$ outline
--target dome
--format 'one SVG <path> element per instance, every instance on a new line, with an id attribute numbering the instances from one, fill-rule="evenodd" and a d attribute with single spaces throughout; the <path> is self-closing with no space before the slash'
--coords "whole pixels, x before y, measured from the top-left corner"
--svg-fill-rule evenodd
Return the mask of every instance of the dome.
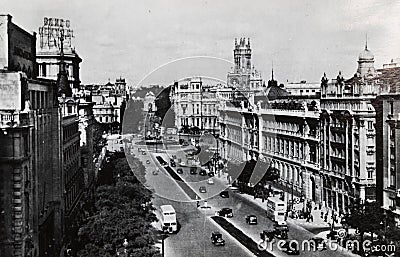
<path id="1" fill-rule="evenodd" d="M 359 59 L 362 60 L 372 60 L 374 59 L 374 55 L 366 48 L 365 47 L 364 51 L 362 51 L 359 55 Z"/>

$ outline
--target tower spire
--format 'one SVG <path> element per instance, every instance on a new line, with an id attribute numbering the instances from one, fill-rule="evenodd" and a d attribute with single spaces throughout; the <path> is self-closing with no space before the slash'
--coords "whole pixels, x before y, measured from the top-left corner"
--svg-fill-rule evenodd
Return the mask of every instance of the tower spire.
<path id="1" fill-rule="evenodd" d="M 57 78 L 57 88 L 58 96 L 60 96 L 64 95 L 68 97 L 72 96 L 72 90 L 69 83 L 68 79 L 68 75 L 66 70 L 64 58 L 64 52 L 63 48 L 64 36 L 63 30 L 61 30 L 60 37 L 60 61 L 59 72 Z"/>
<path id="2" fill-rule="evenodd" d="M 367 32 L 365 36 L 366 37 L 365 40 L 365 50 L 368 50 L 367 42 L 368 38 Z"/>
<path id="3" fill-rule="evenodd" d="M 273 59 L 272 61 L 272 80 L 274 80 L 274 76 L 273 63 Z"/>

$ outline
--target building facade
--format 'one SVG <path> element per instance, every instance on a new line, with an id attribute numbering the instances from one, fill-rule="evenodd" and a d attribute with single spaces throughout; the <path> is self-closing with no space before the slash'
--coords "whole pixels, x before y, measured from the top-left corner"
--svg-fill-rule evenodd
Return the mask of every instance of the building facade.
<path id="1" fill-rule="evenodd" d="M 374 57 L 365 45 L 364 51 L 359 54 L 357 73 L 350 79 L 344 79 L 340 72 L 336 79 L 328 80 L 325 74 L 321 81 L 321 164 L 322 198 L 324 203 L 327 207 L 340 212 L 347 212 L 349 207 L 356 201 L 375 200 L 376 174 L 376 147 L 375 143 L 376 135 L 376 113 L 372 103 L 381 90 L 378 74 L 374 67 Z"/>
<path id="2" fill-rule="evenodd" d="M 59 72 L 60 63 L 62 58 L 66 68 L 69 85 L 75 94 L 79 91 L 80 83 L 80 64 L 82 60 L 79 56 L 72 43 L 73 31 L 70 26 L 70 21 L 56 18 L 49 18 L 45 17 L 44 19 L 43 26 L 39 27 L 39 35 L 38 46 L 36 54 L 36 58 L 38 67 L 38 77 L 56 80 Z M 63 57 L 61 57 L 60 50 L 62 44 L 63 48 Z"/>
<path id="3" fill-rule="evenodd" d="M 123 114 L 125 107 L 127 94 L 125 78 L 118 78 L 115 83 L 108 82 L 107 84 L 103 85 L 91 85 L 91 100 L 96 103 L 93 107 L 93 113 L 96 121 L 104 124 L 108 124 L 117 123 L 122 124 Z"/>
<path id="4" fill-rule="evenodd" d="M 0 256 L 57 256 L 62 243 L 63 227 L 63 206 L 61 148 L 61 113 L 58 105 L 56 85 L 54 81 L 36 78 L 36 55 L 35 51 L 36 37 L 12 23 L 10 15 L 1 15 L 1 48 L 0 92 L 1 131 L 0 136 L 0 170 L 2 177 L 0 188 L 0 228 L 1 232 L 0 251 Z"/>
<path id="5" fill-rule="evenodd" d="M 304 81 L 296 82 L 290 82 L 286 84 L 284 88 L 288 92 L 292 95 L 309 96 L 319 96 L 321 87 L 320 88 L 320 83 L 306 82 L 308 81 L 302 80 Z"/>
<path id="6" fill-rule="evenodd" d="M 55 83 L 50 81 L 27 79 L 24 73 L 1 71 L 1 87 L 8 86 L 12 91 L 1 88 L 4 96 L 8 96 L 8 100 L 1 101 L 2 133 L 0 134 L 1 146 L 0 168 L 3 178 L 1 184 L 1 206 L 2 236 L 0 252 L 2 256 L 54 256 L 60 248 L 62 239 L 63 196 L 61 187 L 63 178 L 60 171 L 62 166 L 60 146 L 61 116 L 54 93 Z M 10 101 L 17 103 L 11 109 L 6 103 Z M 26 100 L 21 102 L 16 101 L 15 97 Z"/>
<path id="7" fill-rule="evenodd" d="M 384 64 L 382 69 L 379 70 L 380 74 L 380 80 L 383 85 L 383 92 L 377 98 L 374 104 L 376 111 L 376 173 L 377 199 L 385 211 L 390 224 L 394 224 L 400 228 L 400 160 L 399 156 L 400 150 L 400 92 L 399 88 L 400 76 L 400 65 L 392 60 L 390 64 Z"/>
<path id="8" fill-rule="evenodd" d="M 182 129 L 184 127 L 196 127 L 201 131 L 207 131 L 211 132 L 219 129 L 218 122 L 218 109 L 221 102 L 232 96 L 232 89 L 220 84 L 211 85 L 206 82 L 202 81 L 202 78 L 190 78 L 176 83 L 172 86 L 171 95 L 172 102 L 175 114 L 175 125 L 178 129 Z"/>

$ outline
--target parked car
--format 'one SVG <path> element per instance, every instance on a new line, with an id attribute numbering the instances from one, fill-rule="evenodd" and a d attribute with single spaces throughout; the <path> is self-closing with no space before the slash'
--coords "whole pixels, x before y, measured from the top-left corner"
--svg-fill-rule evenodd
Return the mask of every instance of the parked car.
<path id="1" fill-rule="evenodd" d="M 190 174 L 193 175 L 197 174 L 197 168 L 195 167 L 191 167 L 190 170 Z"/>
<path id="2" fill-rule="evenodd" d="M 228 218 L 233 217 L 233 212 L 231 208 L 222 208 L 221 210 L 217 212 L 218 217 L 219 216 L 228 217 L 230 217 Z"/>
<path id="3" fill-rule="evenodd" d="M 284 250 L 282 251 L 286 253 L 289 255 L 299 255 L 300 253 L 299 247 L 299 243 L 295 241 L 287 241 L 280 247 Z"/>
<path id="4" fill-rule="evenodd" d="M 199 175 L 204 176 L 208 175 L 207 174 L 207 172 L 205 170 L 201 169 L 199 173 Z"/>
<path id="5" fill-rule="evenodd" d="M 324 239 L 320 237 L 314 237 L 309 240 L 314 243 L 315 247 L 315 249 L 321 250 L 323 249 L 327 249 L 327 247 L 325 239 Z"/>
<path id="6" fill-rule="evenodd" d="M 185 162 L 182 161 L 178 164 L 181 166 L 186 166 Z"/>
<path id="7" fill-rule="evenodd" d="M 199 192 L 202 193 L 206 193 L 207 191 L 205 186 L 200 186 L 199 188 Z"/>
<path id="8" fill-rule="evenodd" d="M 265 241 L 271 242 L 274 238 L 275 234 L 275 231 L 273 230 L 263 230 L 260 234 L 260 238 Z"/>
<path id="9" fill-rule="evenodd" d="M 178 168 L 177 171 L 178 174 L 183 174 L 183 172 L 182 168 Z"/>
<path id="10" fill-rule="evenodd" d="M 150 164 L 151 163 L 150 160 L 146 160 L 146 164 Z"/>
<path id="11" fill-rule="evenodd" d="M 229 192 L 225 190 L 225 191 L 220 192 L 220 196 L 223 198 L 229 198 Z"/>
<path id="12" fill-rule="evenodd" d="M 222 237 L 222 234 L 219 232 L 212 232 L 211 236 L 211 240 L 212 244 L 214 244 L 216 246 L 223 246 L 225 245 L 225 241 Z"/>
<path id="13" fill-rule="evenodd" d="M 170 166 L 172 167 L 176 167 L 176 163 L 175 163 L 174 159 L 170 159 Z"/>
<path id="14" fill-rule="evenodd" d="M 142 151 L 142 155 L 146 155 L 146 152 L 144 151 Z"/>
<path id="15" fill-rule="evenodd" d="M 216 175 L 215 174 L 213 171 L 209 171 L 211 172 L 208 172 L 208 176 L 212 177 Z"/>
<path id="16" fill-rule="evenodd" d="M 177 156 L 175 155 L 170 156 L 174 159 L 177 159 Z"/>
<path id="17" fill-rule="evenodd" d="M 338 237 L 338 232 L 334 230 L 330 231 L 327 235 L 327 239 L 333 240 L 337 240 L 339 236 Z"/>
<path id="18" fill-rule="evenodd" d="M 250 225 L 257 225 L 257 216 L 253 215 L 249 215 L 247 216 L 246 217 L 246 223 Z"/>
<path id="19" fill-rule="evenodd" d="M 207 184 L 211 185 L 215 183 L 214 182 L 212 178 L 210 178 L 207 180 Z"/>

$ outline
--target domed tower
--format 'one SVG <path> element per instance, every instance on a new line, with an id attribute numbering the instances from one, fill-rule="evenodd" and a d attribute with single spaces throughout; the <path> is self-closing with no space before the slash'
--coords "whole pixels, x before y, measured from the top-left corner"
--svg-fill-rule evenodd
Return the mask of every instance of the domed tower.
<path id="1" fill-rule="evenodd" d="M 374 55 L 369 51 L 367 46 L 367 42 L 366 41 L 365 48 L 359 55 L 358 66 L 357 72 L 357 76 L 364 77 L 368 75 L 375 75 L 376 73 L 376 71 L 374 67 Z"/>
<path id="2" fill-rule="evenodd" d="M 241 38 L 238 44 L 237 39 L 235 39 L 234 57 L 235 69 L 235 73 L 244 72 L 250 72 L 251 70 L 251 54 L 250 41 L 249 37 L 246 44 L 246 38 Z"/>

